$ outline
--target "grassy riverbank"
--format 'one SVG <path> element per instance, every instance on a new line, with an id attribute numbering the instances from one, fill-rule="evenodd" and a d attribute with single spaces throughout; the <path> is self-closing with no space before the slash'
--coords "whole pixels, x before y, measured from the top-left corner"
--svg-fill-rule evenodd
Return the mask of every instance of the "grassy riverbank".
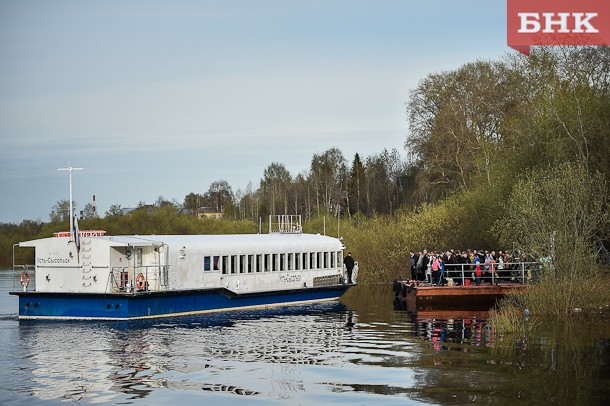
<path id="1" fill-rule="evenodd" d="M 489 321 L 492 330 L 498 334 L 514 334 L 521 336 L 529 334 L 542 324 L 562 322 L 567 322 L 575 316 L 598 317 L 610 317 L 610 270 L 606 268 L 597 268 L 591 272 L 590 276 L 584 279 L 555 279 L 551 277 L 546 277 L 539 283 L 531 286 L 525 291 L 511 294 L 501 301 L 497 310 L 492 311 Z"/>

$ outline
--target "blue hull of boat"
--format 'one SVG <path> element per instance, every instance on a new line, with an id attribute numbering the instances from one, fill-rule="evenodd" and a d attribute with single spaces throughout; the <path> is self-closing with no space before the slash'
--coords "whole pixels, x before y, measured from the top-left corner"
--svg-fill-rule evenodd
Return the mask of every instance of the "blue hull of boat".
<path id="1" fill-rule="evenodd" d="M 336 285 L 330 286 L 271 292 L 260 292 L 240 294 L 223 289 L 217 289 L 109 294 L 90 294 L 23 292 L 16 291 L 10 293 L 19 296 L 19 319 L 39 319 L 124 320 L 159 317 L 163 317 L 261 307 L 297 304 L 338 299 L 353 285 Z"/>

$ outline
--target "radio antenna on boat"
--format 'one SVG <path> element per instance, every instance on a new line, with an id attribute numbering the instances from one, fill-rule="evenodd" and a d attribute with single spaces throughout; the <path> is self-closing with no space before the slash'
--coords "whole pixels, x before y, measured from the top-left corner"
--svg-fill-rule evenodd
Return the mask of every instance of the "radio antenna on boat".
<path id="1" fill-rule="evenodd" d="M 70 235 L 74 242 L 74 224 L 73 226 L 74 218 L 73 208 L 72 195 L 72 172 L 74 171 L 83 170 L 83 168 L 75 168 L 70 166 L 70 163 L 68 168 L 59 168 L 58 171 L 68 171 L 69 175 L 69 205 L 70 227 Z"/>

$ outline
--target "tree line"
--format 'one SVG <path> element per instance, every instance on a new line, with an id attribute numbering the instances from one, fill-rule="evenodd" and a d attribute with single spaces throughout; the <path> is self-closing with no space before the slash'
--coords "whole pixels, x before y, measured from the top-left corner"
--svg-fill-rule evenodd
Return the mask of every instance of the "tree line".
<path id="1" fill-rule="evenodd" d="M 332 213 L 349 217 L 359 214 L 368 217 L 374 214 L 389 215 L 403 203 L 407 195 L 401 181 L 407 173 L 407 166 L 397 150 L 384 150 L 363 160 L 357 152 L 350 165 L 339 148 L 333 147 L 321 153 L 314 154 L 309 169 L 294 176 L 288 171 L 283 163 L 273 162 L 264 169 L 263 176 L 256 188 L 250 183 L 245 190 L 234 191 L 225 179 L 213 182 L 206 193 L 189 193 L 180 207 L 184 209 L 195 209 L 199 207 L 211 207 L 223 212 L 226 218 L 258 220 L 269 215 L 298 213 L 308 218 L 312 218 L 323 213 Z"/>
<path id="2" fill-rule="evenodd" d="M 206 192 L 191 192 L 185 196 L 183 202 L 171 201 L 161 196 L 151 205 L 159 208 L 170 205 L 185 212 L 192 211 L 202 207 L 211 208 L 224 214 L 226 218 L 238 220 L 248 219 L 258 222 L 259 218 L 279 214 L 301 214 L 308 218 L 325 213 L 343 214 L 348 217 L 359 214 L 368 217 L 374 214 L 388 215 L 401 206 L 407 195 L 405 187 L 408 169 L 405 161 L 396 149 L 389 151 L 385 149 L 380 153 L 361 159 L 360 154 L 356 153 L 350 166 L 339 148 L 334 147 L 324 152 L 314 155 L 311 161 L 310 169 L 293 177 L 283 163 L 274 162 L 267 166 L 257 188 L 253 187 L 251 181 L 244 191 L 239 189 L 235 192 L 226 180 L 217 180 L 211 183 Z M 50 222 L 59 222 L 68 220 L 69 204 L 68 199 L 62 199 L 53 206 L 49 215 Z M 92 203 L 87 203 L 80 212 L 81 218 L 88 219 L 99 217 Z M 115 217 L 123 214 L 123 207 L 114 203 L 103 215 Z M 137 207 L 148 206 L 142 200 Z M 76 214 L 76 203 L 73 202 Z"/>

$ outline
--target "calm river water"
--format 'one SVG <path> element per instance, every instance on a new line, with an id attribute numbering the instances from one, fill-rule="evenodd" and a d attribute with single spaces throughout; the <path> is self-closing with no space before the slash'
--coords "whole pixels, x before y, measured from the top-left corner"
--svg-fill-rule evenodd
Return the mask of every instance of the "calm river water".
<path id="1" fill-rule="evenodd" d="M 0 405 L 82 403 L 154 405 L 179 404 L 327 404 L 392 405 L 439 404 L 446 405 L 486 404 L 503 405 L 528 404 L 607 405 L 610 398 L 610 327 L 608 320 L 596 321 L 579 320 L 576 324 L 544 327 L 536 337 L 525 340 L 512 337 L 491 339 L 484 321 L 472 318 L 449 320 L 421 319 L 395 307 L 390 286 L 356 287 L 336 303 L 294 307 L 287 311 L 274 310 L 239 312 L 138 322 L 19 322 L 16 315 L 17 298 L 7 294 L 12 288 L 12 272 L 0 271 Z"/>

